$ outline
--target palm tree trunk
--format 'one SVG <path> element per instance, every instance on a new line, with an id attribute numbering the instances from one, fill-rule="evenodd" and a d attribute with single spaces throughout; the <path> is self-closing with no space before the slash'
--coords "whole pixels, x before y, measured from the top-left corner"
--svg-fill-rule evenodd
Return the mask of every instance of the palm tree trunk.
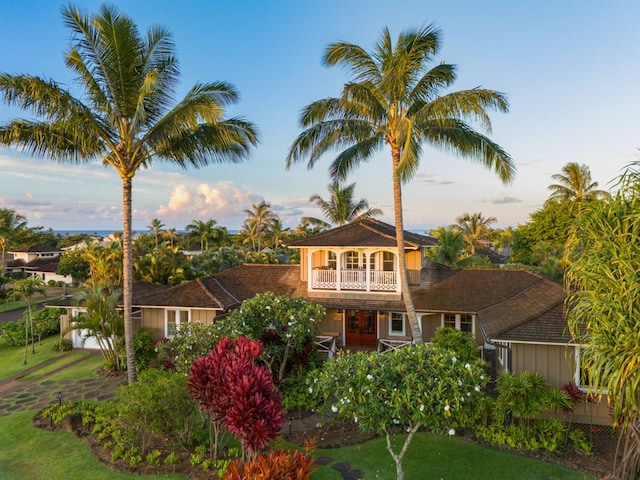
<path id="1" fill-rule="evenodd" d="M 132 251 L 132 231 L 131 222 L 132 200 L 132 178 L 124 175 L 123 179 L 123 277 L 124 331 L 128 384 L 132 384 L 136 382 L 137 378 L 133 333 L 132 310 L 132 276 L 133 272 Z"/>
<path id="2" fill-rule="evenodd" d="M 412 334 L 414 344 L 420 344 L 424 343 L 420 326 L 416 314 L 409 286 L 408 275 L 406 265 L 406 257 L 404 245 L 404 235 L 403 220 L 402 201 L 401 182 L 398 173 L 398 168 L 400 159 L 398 151 L 392 151 L 393 167 L 393 184 L 394 212 L 396 233 L 399 274 L 401 285 L 402 294 Z"/>

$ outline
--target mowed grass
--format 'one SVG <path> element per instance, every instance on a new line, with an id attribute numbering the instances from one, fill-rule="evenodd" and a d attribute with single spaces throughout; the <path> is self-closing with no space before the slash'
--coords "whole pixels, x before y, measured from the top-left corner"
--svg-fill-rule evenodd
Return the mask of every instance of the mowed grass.
<path id="1" fill-rule="evenodd" d="M 24 346 L 20 347 L 11 347 L 7 345 L 4 339 L 0 335 L 0 364 L 3 368 L 0 368 L 0 380 L 3 380 L 11 376 L 25 371 L 30 368 L 49 360 L 60 356 L 61 352 L 52 350 L 52 346 L 59 339 L 55 335 L 42 340 L 41 345 L 36 342 L 35 349 L 36 353 L 32 354 L 32 347 L 30 343 L 27 350 L 27 365 L 24 364 L 25 349 Z"/>
<path id="2" fill-rule="evenodd" d="M 4 480 L 42 480 L 65 479 L 120 480 L 140 478 L 141 476 L 113 471 L 102 465 L 93 457 L 83 440 L 70 433 L 62 431 L 50 432 L 38 429 L 31 424 L 35 412 L 18 412 L 6 417 L 0 417 L 0 478 Z M 188 477 L 178 475 L 149 475 L 142 478 L 183 480 Z"/>
<path id="3" fill-rule="evenodd" d="M 423 433 L 419 433 L 414 437 L 403 460 L 404 475 L 406 479 L 417 479 L 458 480 L 462 479 L 485 480 L 494 480 L 498 478 L 502 480 L 581 480 L 594 478 L 578 472 L 530 458 L 493 450 L 456 437 Z M 336 462 L 345 462 L 362 473 L 362 478 L 367 480 L 371 479 L 392 480 L 396 478 L 395 464 L 386 448 L 386 439 L 377 438 L 362 444 L 337 449 L 315 450 L 314 457 L 324 456 L 332 458 Z M 333 468 L 329 465 L 320 468 L 311 476 L 312 480 L 328 480 L 339 479 L 341 475 L 335 476 Z M 398 444 L 395 448 L 399 451 L 405 435 L 394 436 L 394 441 Z"/>

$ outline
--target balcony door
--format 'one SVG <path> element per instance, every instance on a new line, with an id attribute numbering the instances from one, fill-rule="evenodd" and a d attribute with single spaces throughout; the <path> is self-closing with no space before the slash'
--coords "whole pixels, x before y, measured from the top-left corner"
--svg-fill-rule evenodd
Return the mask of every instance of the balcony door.
<path id="1" fill-rule="evenodd" d="M 377 343 L 377 312 L 366 310 L 345 310 L 346 330 L 346 342 L 347 346 L 360 346 L 375 347 Z"/>

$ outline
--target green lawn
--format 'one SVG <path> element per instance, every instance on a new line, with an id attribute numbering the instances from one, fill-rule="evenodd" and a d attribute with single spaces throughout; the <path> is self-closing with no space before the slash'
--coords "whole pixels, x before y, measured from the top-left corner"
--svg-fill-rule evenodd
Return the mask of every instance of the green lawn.
<path id="1" fill-rule="evenodd" d="M 1 303 L 0 306 L 0 312 L 4 312 L 12 310 L 26 306 L 26 303 L 22 301 L 13 301 L 11 302 Z"/>
<path id="2" fill-rule="evenodd" d="M 0 335 L 0 365 L 3 365 L 0 369 L 0 380 L 3 380 L 15 374 L 20 373 L 38 364 L 54 358 L 61 355 L 61 352 L 51 350 L 53 345 L 58 339 L 57 335 L 42 340 L 42 345 L 36 343 L 35 348 L 36 354 L 32 353 L 31 345 L 28 346 L 27 364 L 23 365 L 24 357 L 24 347 L 9 347 Z"/>
<path id="3" fill-rule="evenodd" d="M 592 477 L 554 465 L 529 458 L 497 451 L 454 437 L 430 434 L 417 434 L 412 441 L 403 461 L 405 479 L 432 479 L 455 480 L 463 479 L 484 480 L 493 480 L 497 478 L 504 480 L 551 480 L 555 479 L 580 480 Z M 317 450 L 313 455 L 330 457 L 337 462 L 348 462 L 353 469 L 361 470 L 364 479 L 395 479 L 395 464 L 386 449 L 386 441 L 382 437 L 362 444 L 338 449 Z M 330 465 L 319 468 L 312 476 L 312 480 L 332 480 L 341 478 Z M 398 436 L 395 441 L 404 441 L 405 436 Z"/>

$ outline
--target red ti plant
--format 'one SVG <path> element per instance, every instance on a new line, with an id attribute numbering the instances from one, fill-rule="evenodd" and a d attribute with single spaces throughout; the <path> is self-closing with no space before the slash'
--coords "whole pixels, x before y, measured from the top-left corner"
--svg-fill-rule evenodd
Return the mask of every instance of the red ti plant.
<path id="1" fill-rule="evenodd" d="M 579 402 L 582 398 L 582 392 L 573 381 L 569 382 L 569 383 L 562 386 L 562 390 L 568 394 L 571 400 L 571 406 L 566 409 L 571 412 L 575 406 L 575 404 Z"/>
<path id="2" fill-rule="evenodd" d="M 243 459 L 251 459 L 279 434 L 283 421 L 281 399 L 274 386 L 271 373 L 267 367 L 256 363 L 262 351 L 261 343 L 244 337 L 239 337 L 233 341 L 228 338 L 221 339 L 207 357 L 199 357 L 192 364 L 188 381 L 190 394 L 200 404 L 200 408 L 208 412 L 212 422 L 220 422 L 241 442 L 243 450 Z"/>

